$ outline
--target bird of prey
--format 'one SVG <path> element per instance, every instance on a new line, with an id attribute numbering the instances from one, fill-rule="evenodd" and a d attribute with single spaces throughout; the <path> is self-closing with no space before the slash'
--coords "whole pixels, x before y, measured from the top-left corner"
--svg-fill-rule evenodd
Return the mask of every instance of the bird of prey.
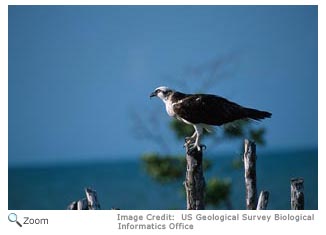
<path id="1" fill-rule="evenodd" d="M 209 132 L 213 131 L 213 126 L 219 126 L 240 119 L 247 119 L 260 120 L 266 118 L 270 118 L 272 114 L 269 112 L 244 107 L 228 100 L 222 97 L 210 94 L 186 94 L 176 91 L 165 86 L 159 86 L 155 91 L 150 94 L 150 97 L 159 97 L 164 102 L 168 115 L 177 119 L 185 123 L 193 126 L 195 131 L 191 137 L 186 137 L 186 146 L 191 150 L 196 148 L 199 152 L 204 145 L 199 144 L 203 133 L 204 129 Z"/>

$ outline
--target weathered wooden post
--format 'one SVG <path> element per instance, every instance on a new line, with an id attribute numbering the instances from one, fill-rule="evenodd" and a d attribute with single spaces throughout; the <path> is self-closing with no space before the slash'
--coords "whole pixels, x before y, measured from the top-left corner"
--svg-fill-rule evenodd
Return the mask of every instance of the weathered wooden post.
<path id="1" fill-rule="evenodd" d="M 85 191 L 87 199 L 88 205 L 89 210 L 98 210 L 100 209 L 100 205 L 98 200 L 96 191 L 89 188 L 86 188 Z"/>
<path id="2" fill-rule="evenodd" d="M 304 187 L 303 182 L 304 184 L 304 179 L 302 178 L 295 178 L 291 179 L 291 209 L 294 210 L 304 210 Z"/>
<path id="3" fill-rule="evenodd" d="M 199 152 L 195 147 L 195 149 L 189 150 L 188 146 L 186 146 L 186 152 L 187 150 L 186 157 L 187 165 L 186 176 L 184 184 L 186 192 L 187 208 L 189 210 L 201 210 L 205 209 L 204 197 L 205 189 L 205 181 L 203 173 L 202 158 L 202 148 Z"/>
<path id="4" fill-rule="evenodd" d="M 268 202 L 269 196 L 269 192 L 267 191 L 261 191 L 258 201 L 257 208 L 255 209 L 260 210 L 266 210 Z"/>
<path id="5" fill-rule="evenodd" d="M 86 198 L 81 199 L 77 201 L 72 202 L 67 208 L 69 210 L 98 210 L 100 209 L 100 205 L 98 200 L 96 191 L 89 188 L 85 188 L 85 190 Z"/>
<path id="6" fill-rule="evenodd" d="M 256 146 L 254 142 L 250 141 L 247 139 L 245 139 L 244 144 L 244 154 L 243 158 L 245 171 L 245 175 L 246 197 L 246 208 L 249 210 L 255 210 L 257 206 L 257 198 L 256 177 Z"/>

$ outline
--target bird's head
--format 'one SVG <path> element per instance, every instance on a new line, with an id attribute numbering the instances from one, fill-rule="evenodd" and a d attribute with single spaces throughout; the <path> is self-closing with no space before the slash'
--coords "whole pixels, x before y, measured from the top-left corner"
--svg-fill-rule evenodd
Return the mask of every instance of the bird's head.
<path id="1" fill-rule="evenodd" d="M 157 88 L 150 94 L 150 98 L 157 96 L 158 97 L 164 101 L 166 101 L 170 95 L 175 91 L 169 88 L 164 86 L 161 86 Z"/>

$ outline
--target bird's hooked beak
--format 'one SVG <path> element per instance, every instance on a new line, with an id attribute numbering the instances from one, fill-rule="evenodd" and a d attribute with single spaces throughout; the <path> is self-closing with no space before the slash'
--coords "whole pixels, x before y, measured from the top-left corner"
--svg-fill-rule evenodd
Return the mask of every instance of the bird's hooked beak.
<path id="1" fill-rule="evenodd" d="M 157 92 L 155 91 L 150 94 L 150 98 L 157 96 Z"/>

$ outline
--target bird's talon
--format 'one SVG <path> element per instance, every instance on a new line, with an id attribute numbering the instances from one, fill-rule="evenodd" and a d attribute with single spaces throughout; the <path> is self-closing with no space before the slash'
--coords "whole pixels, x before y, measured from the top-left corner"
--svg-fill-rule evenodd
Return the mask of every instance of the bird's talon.
<path id="1" fill-rule="evenodd" d="M 185 146 L 188 150 L 191 150 L 195 148 L 195 147 L 194 143 L 185 143 L 184 147 Z"/>
<path id="2" fill-rule="evenodd" d="M 185 137 L 185 142 L 186 144 L 190 144 L 194 142 L 194 139 L 190 137 Z"/>
<path id="3" fill-rule="evenodd" d="M 196 148 L 198 152 L 199 151 L 202 151 L 207 149 L 207 146 L 205 145 L 196 145 L 193 143 L 191 144 L 185 144 L 184 147 L 188 148 L 188 152 L 190 152 Z"/>
<path id="4" fill-rule="evenodd" d="M 183 146 L 184 148 L 188 148 L 188 149 L 192 148 L 193 145 L 194 147 L 194 143 L 190 142 L 185 142 Z"/>

